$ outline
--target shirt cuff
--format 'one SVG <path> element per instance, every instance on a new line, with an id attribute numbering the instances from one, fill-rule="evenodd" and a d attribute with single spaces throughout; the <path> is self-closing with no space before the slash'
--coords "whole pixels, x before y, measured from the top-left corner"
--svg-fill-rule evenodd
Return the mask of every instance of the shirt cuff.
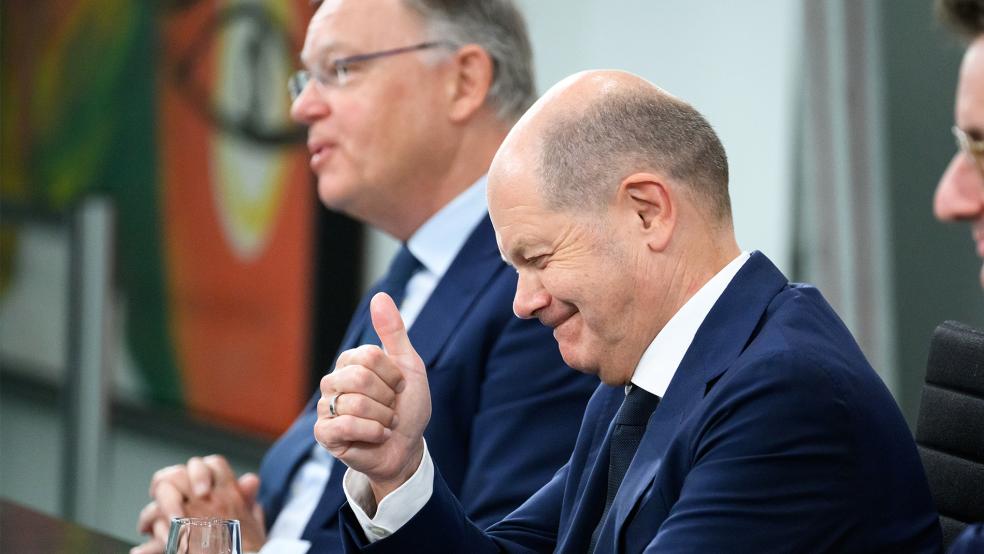
<path id="1" fill-rule="evenodd" d="M 266 542 L 257 554 L 305 554 L 310 547 L 310 542 L 306 540 L 296 539 L 274 538 Z"/>
<path id="2" fill-rule="evenodd" d="M 419 512 L 429 500 L 433 492 L 434 467 L 425 442 L 422 459 L 417 470 L 406 482 L 382 499 L 375 511 L 375 516 L 370 518 L 367 514 L 375 504 L 374 496 L 367 477 L 362 473 L 347 469 L 343 479 L 343 489 L 348 502 L 370 543 L 376 542 L 393 534 L 403 526 Z"/>

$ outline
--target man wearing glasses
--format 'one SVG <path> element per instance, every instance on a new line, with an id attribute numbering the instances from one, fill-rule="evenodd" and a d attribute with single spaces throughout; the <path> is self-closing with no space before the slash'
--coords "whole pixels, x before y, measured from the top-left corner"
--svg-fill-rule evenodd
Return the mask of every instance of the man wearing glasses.
<path id="1" fill-rule="evenodd" d="M 485 175 L 493 156 L 514 122 L 534 100 L 530 47 L 522 18 L 510 0 L 329 0 L 320 5 L 310 24 L 301 57 L 305 69 L 291 78 L 292 118 L 309 127 L 307 144 L 321 202 L 386 232 L 404 243 L 385 277 L 369 292 L 385 291 L 395 298 L 427 365 L 434 403 L 427 440 L 431 454 L 472 519 L 486 525 L 502 518 L 546 482 L 569 457 L 586 402 L 597 382 L 565 367 L 548 328 L 516 318 L 511 310 L 517 276 L 499 256 L 485 201 Z M 170 517 L 178 515 L 216 516 L 240 519 L 245 550 L 340 552 L 337 511 L 345 500 L 341 482 L 346 468 L 316 445 L 313 434 L 317 403 L 314 399 L 268 453 L 258 475 L 235 476 L 221 456 L 199 458 L 157 472 L 150 487 L 153 500 L 140 515 L 139 528 L 152 537 L 135 552 L 161 551 Z M 368 319 L 368 295 L 350 324 L 342 349 L 379 342 Z M 362 400 L 356 395 L 337 394 L 320 401 L 329 412 L 344 414 Z M 359 407 L 380 414 L 394 413 L 391 401 Z M 344 374 L 372 388 L 374 376 L 368 371 Z M 360 348 L 382 355 L 375 345 Z"/>
<path id="2" fill-rule="evenodd" d="M 971 225 L 971 232 L 979 256 L 984 258 L 984 0 L 948 0 L 939 2 L 940 13 L 951 26 L 970 41 L 962 62 L 956 96 L 954 132 L 960 149 L 945 171 L 937 187 L 934 203 L 934 211 L 937 218 L 946 221 L 968 221 Z M 982 268 L 981 283 L 984 288 L 984 268 Z"/>
<path id="3" fill-rule="evenodd" d="M 954 134 L 959 148 L 938 183 L 934 200 L 934 213 L 942 221 L 968 221 L 971 225 L 971 232 L 978 256 L 984 258 L 984 0 L 937 0 L 937 9 L 942 19 L 969 41 L 961 66 L 956 94 Z M 950 554 L 984 552 L 984 522 L 971 526 L 960 535 L 951 547 Z M 984 266 L 979 277 L 984 288 Z"/>

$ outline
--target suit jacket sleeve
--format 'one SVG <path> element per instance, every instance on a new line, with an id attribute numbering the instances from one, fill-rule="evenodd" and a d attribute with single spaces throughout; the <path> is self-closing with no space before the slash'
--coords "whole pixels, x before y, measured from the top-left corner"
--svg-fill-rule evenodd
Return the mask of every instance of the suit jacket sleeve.
<path id="1" fill-rule="evenodd" d="M 557 546 L 565 511 L 571 508 L 573 489 L 590 453 L 596 452 L 596 446 L 619 402 L 611 399 L 622 394 L 620 389 L 612 396 L 610 388 L 601 386 L 597 390 L 585 409 L 584 422 L 579 427 L 580 433 L 571 460 L 560 468 L 546 484 L 503 520 L 484 531 L 470 520 L 437 468 L 435 472 L 433 493 L 423 509 L 391 536 L 369 545 L 354 514 L 346 504 L 341 510 L 340 525 L 345 552 L 372 552 L 376 553 L 417 552 L 479 553 L 492 552 L 524 553 L 553 551 Z"/>
<path id="2" fill-rule="evenodd" d="M 485 532 L 468 519 L 461 505 L 447 486 L 439 471 L 435 471 L 433 494 L 422 510 L 390 537 L 371 544 L 367 541 L 353 512 L 347 505 L 342 508 L 340 524 L 344 549 L 347 553 L 361 552 L 380 554 L 413 552 L 490 554 L 504 552 L 522 554 L 553 551 L 555 545 L 567 469 L 565 465 L 551 481 L 506 519 Z"/>

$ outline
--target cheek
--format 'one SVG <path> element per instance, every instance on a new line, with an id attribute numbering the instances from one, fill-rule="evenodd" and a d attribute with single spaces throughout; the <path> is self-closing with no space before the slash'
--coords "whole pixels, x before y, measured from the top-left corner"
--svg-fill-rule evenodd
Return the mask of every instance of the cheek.
<path id="1" fill-rule="evenodd" d="M 559 269 L 555 266 L 549 266 L 539 273 L 539 284 L 550 297 L 552 303 L 558 303 L 561 305 L 567 305 L 578 304 L 580 297 L 577 293 L 577 286 L 565 271 Z"/>
<path id="2" fill-rule="evenodd" d="M 372 143 L 371 139 L 374 132 L 375 125 L 376 110 L 371 109 L 371 103 L 363 99 L 353 99 L 339 106 L 339 110 L 336 114 L 338 123 L 339 140 L 352 145 L 352 150 L 364 150 L 365 146 Z"/>
<path id="3" fill-rule="evenodd" d="M 392 171 L 388 169 L 399 156 L 396 144 L 400 134 L 389 117 L 391 110 L 377 108 L 381 99 L 365 98 L 350 102 L 345 106 L 346 112 L 339 114 L 339 126 L 337 130 L 341 141 L 343 157 L 352 172 L 364 183 L 383 183 L 388 181 L 387 177 Z"/>
<path id="4" fill-rule="evenodd" d="M 605 273 L 592 290 L 592 299 L 591 304 L 596 307 L 591 316 L 601 332 L 608 336 L 621 336 L 626 328 L 632 326 L 631 314 L 646 311 L 637 309 L 633 305 L 636 301 L 632 283 L 622 277 L 622 270 L 612 267 Z"/>
<path id="5" fill-rule="evenodd" d="M 428 157 L 439 153 L 439 135 L 427 127 L 428 111 L 421 106 L 413 104 L 414 97 L 393 98 L 374 114 L 367 114 L 367 142 L 364 146 L 366 152 L 373 151 L 374 163 L 384 164 L 400 171 L 410 171 L 433 165 Z"/>

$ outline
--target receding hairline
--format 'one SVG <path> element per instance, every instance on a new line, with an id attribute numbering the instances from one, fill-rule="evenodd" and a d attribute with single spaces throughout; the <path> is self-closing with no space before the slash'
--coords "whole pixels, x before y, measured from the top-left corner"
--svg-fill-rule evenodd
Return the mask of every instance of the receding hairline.
<path id="1" fill-rule="evenodd" d="M 525 148 L 534 162 L 532 168 L 537 175 L 537 187 L 546 204 L 555 209 L 602 209 L 617 191 L 614 183 L 637 173 L 651 172 L 675 182 L 699 205 L 708 205 L 709 214 L 722 223 L 732 221 L 728 179 L 727 156 L 720 139 L 706 118 L 689 103 L 642 78 L 629 73 L 602 71 L 570 76 L 545 95 L 545 101 L 529 121 L 520 121 L 524 131 Z"/>

